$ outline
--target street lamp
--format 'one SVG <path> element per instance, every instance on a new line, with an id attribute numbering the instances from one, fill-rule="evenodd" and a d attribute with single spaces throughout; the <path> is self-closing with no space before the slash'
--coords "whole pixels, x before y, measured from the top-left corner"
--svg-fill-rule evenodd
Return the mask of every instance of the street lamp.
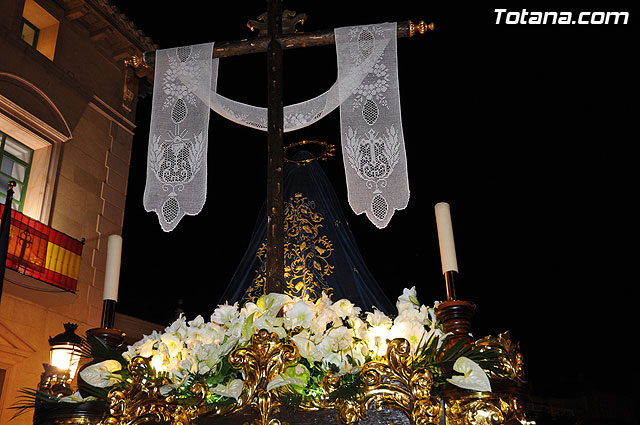
<path id="1" fill-rule="evenodd" d="M 71 323 L 64 323 L 65 332 L 49 338 L 50 352 L 50 360 L 49 364 L 44 364 L 45 371 L 42 375 L 38 390 L 57 396 L 71 395 L 73 392 L 71 385 L 77 371 L 79 362 L 81 355 L 82 338 L 74 333 L 79 325 Z"/>

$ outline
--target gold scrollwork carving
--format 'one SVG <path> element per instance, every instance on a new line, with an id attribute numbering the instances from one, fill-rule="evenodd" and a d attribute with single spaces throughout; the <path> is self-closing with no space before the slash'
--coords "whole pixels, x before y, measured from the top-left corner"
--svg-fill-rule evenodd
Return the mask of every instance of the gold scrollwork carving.
<path id="1" fill-rule="evenodd" d="M 252 336 L 251 343 L 246 347 L 234 350 L 229 357 L 229 362 L 232 367 L 244 370 L 245 380 L 243 391 L 238 401 L 236 409 L 249 405 L 257 411 L 259 416 L 251 425 L 279 425 L 280 421 L 272 416 L 279 411 L 279 402 L 273 390 L 267 390 L 268 383 L 278 376 L 284 373 L 287 368 L 296 364 L 300 358 L 298 351 L 294 344 L 286 342 L 281 342 L 278 335 L 265 330 L 261 330 Z"/>
<path id="2" fill-rule="evenodd" d="M 492 349 L 500 353 L 500 357 L 499 370 L 492 371 L 493 378 L 494 377 L 524 382 L 524 361 L 520 350 L 520 346 L 518 342 L 511 342 L 509 332 L 505 332 L 498 335 L 498 337 L 490 336 L 485 337 L 476 341 L 474 344 L 484 350 Z"/>
<path id="3" fill-rule="evenodd" d="M 479 392 L 466 390 L 446 384 L 434 395 L 434 380 L 429 370 L 412 364 L 411 348 L 407 340 L 399 338 L 389 342 L 385 356 L 379 360 L 366 363 L 361 370 L 362 392 L 347 398 L 332 399 L 329 395 L 339 387 L 341 378 L 331 371 L 322 380 L 323 396 L 307 399 L 297 409 L 302 411 L 337 409 L 337 420 L 344 425 L 355 425 L 365 417 L 368 409 L 395 409 L 406 415 L 412 425 L 435 425 L 446 419 L 447 425 L 496 425 L 525 420 L 520 398 L 522 367 L 518 344 L 512 344 L 506 332 L 497 338 L 487 337 L 474 342 L 477 346 L 498 351 L 501 355 L 497 374 L 490 375 L 494 392 Z M 168 384 L 167 378 L 154 372 L 146 358 L 136 357 L 128 364 L 132 382 L 126 389 L 113 389 L 109 394 L 109 415 L 102 421 L 102 425 L 136 425 L 146 422 L 167 422 L 173 425 L 188 425 L 200 415 L 222 415 L 236 412 L 249 406 L 257 412 L 257 418 L 249 425 L 283 425 L 276 416 L 281 406 L 279 397 L 284 388 L 269 389 L 269 383 L 300 361 L 298 350 L 292 342 L 282 341 L 276 333 L 261 330 L 253 335 L 248 345 L 231 352 L 228 359 L 232 368 L 242 371 L 244 378 L 243 390 L 236 401 L 207 407 L 208 390 L 204 382 L 194 382 L 189 390 L 193 397 L 187 403 L 171 396 L 164 397 L 159 389 Z"/>
<path id="4" fill-rule="evenodd" d="M 198 382 L 192 384 L 191 391 L 194 395 L 193 403 L 186 406 L 173 397 L 164 397 L 161 393 L 160 388 L 169 383 L 167 378 L 154 372 L 146 358 L 136 357 L 130 361 L 128 368 L 132 376 L 132 383 L 125 389 L 115 388 L 109 392 L 108 399 L 109 415 L 102 421 L 102 425 L 135 425 L 152 421 L 156 422 L 165 421 L 175 425 L 187 425 L 199 415 L 199 410 L 206 402 L 206 386 Z"/>
<path id="5" fill-rule="evenodd" d="M 521 421 L 524 417 L 521 407 L 517 399 L 511 396 L 491 393 L 475 393 L 446 401 L 446 423 L 449 425 L 499 425 L 509 423 L 514 420 Z"/>
<path id="6" fill-rule="evenodd" d="M 445 412 L 446 420 L 448 425 L 496 425 L 510 423 L 514 421 L 524 422 L 525 416 L 520 397 L 524 382 L 523 358 L 520 349 L 519 343 L 513 343 L 510 339 L 509 332 L 504 332 L 497 337 L 488 336 L 475 341 L 474 344 L 482 350 L 492 350 L 498 353 L 499 359 L 487 373 L 491 379 L 493 392 L 479 392 L 454 390 L 449 392 L 444 390 Z"/>
<path id="7" fill-rule="evenodd" d="M 410 363 L 410 344 L 404 339 L 395 339 L 389 343 L 385 358 L 381 361 L 366 363 L 362 370 L 362 378 L 364 386 L 364 393 L 361 403 L 365 407 L 388 408 L 399 410 L 406 414 L 412 425 L 438 424 L 441 413 L 440 401 L 431 392 L 433 381 L 430 372 L 423 368 L 412 370 Z"/>

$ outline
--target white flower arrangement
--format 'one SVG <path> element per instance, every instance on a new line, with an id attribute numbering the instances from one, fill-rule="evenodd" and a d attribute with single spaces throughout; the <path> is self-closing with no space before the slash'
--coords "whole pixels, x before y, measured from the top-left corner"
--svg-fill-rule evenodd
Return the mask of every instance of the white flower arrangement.
<path id="1" fill-rule="evenodd" d="M 362 313 L 361 309 L 345 298 L 334 302 L 325 294 L 315 303 L 276 293 L 264 295 L 254 303 L 249 302 L 242 306 L 225 304 L 217 307 L 207 322 L 201 315 L 188 322 L 182 315 L 161 333 L 154 332 L 129 347 L 122 355 L 127 361 L 136 356 L 149 357 L 151 366 L 158 372 L 165 373 L 171 383 L 163 389 L 163 393 L 180 390 L 194 376 L 210 376 L 216 373 L 224 358 L 233 350 L 247 345 L 252 335 L 259 330 L 264 329 L 294 343 L 304 361 L 267 385 L 272 389 L 291 384 L 295 388 L 302 388 L 309 383 L 310 368 L 326 373 L 330 371 L 338 376 L 357 374 L 367 361 L 381 359 L 386 353 L 387 341 L 397 338 L 404 338 L 409 342 L 414 355 L 431 340 L 441 344 L 445 336 L 437 323 L 433 308 L 420 304 L 417 299 L 416 288 L 404 289 L 397 302 L 398 315 L 393 319 L 374 307 L 373 311 Z M 476 387 L 486 391 L 488 379 L 480 367 L 471 360 L 466 359 L 455 368 L 465 375 L 448 379 L 450 383 L 466 388 Z M 241 380 L 236 373 L 221 380 L 217 378 L 209 389 L 213 394 L 237 399 L 241 391 Z"/>
<path id="2" fill-rule="evenodd" d="M 484 370 L 489 370 L 501 379 L 502 354 L 500 350 L 463 340 L 449 339 L 435 315 L 435 307 L 427 307 L 418 301 L 415 287 L 404 289 L 396 304 L 398 315 L 389 316 L 375 307 L 365 313 L 346 298 L 333 302 L 325 293 L 315 302 L 276 293 L 265 294 L 254 303 L 219 305 L 207 321 L 201 315 L 189 321 L 182 315 L 161 332 L 155 331 L 128 347 L 125 352 L 118 348 L 109 349 L 101 340 L 87 337 L 87 352 L 95 360 L 81 370 L 82 385 L 77 393 L 65 397 L 48 394 L 38 390 L 25 390 L 26 400 L 14 406 L 21 413 L 42 403 L 65 407 L 80 403 L 108 403 L 108 398 L 113 388 L 126 391 L 142 382 L 153 382 L 161 396 L 185 404 L 204 401 L 213 410 L 245 403 L 244 396 L 249 395 L 256 384 L 245 375 L 248 371 L 234 369 L 230 355 L 234 350 L 249 347 L 265 336 L 258 331 L 267 330 L 270 342 L 276 334 L 282 343 L 294 344 L 301 358 L 270 379 L 263 388 L 275 392 L 279 402 L 294 409 L 311 405 L 319 401 L 332 403 L 362 394 L 365 390 L 364 376 L 376 368 L 393 369 L 401 354 L 403 366 L 412 373 L 429 374 L 432 381 L 430 387 L 436 396 L 450 384 L 471 391 L 491 392 L 491 381 Z"/>

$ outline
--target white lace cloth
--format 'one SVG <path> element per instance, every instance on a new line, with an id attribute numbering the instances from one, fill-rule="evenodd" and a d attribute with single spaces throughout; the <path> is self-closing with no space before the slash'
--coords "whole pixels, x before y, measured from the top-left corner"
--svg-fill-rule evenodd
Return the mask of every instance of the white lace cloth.
<path id="1" fill-rule="evenodd" d="M 335 29 L 335 40 L 338 58 L 338 79 L 348 78 L 350 71 L 371 57 L 377 46 L 384 45 L 384 51 L 376 60 L 373 67 L 360 84 L 351 91 L 340 107 L 342 151 L 350 205 L 356 214 L 365 213 L 371 222 L 379 228 L 386 227 L 395 211 L 406 207 L 409 199 L 408 177 L 401 120 L 396 48 L 397 36 L 396 24 L 385 24 Z"/>
<path id="2" fill-rule="evenodd" d="M 284 132 L 292 131 L 311 125 L 340 106 L 342 147 L 350 204 L 356 214 L 365 213 L 378 228 L 386 227 L 395 210 L 406 208 L 409 196 L 406 162 L 402 132 L 397 72 L 396 23 L 335 29 L 338 60 L 338 80 L 328 91 L 315 98 L 284 108 Z M 183 216 L 197 214 L 204 204 L 206 195 L 206 158 L 209 108 L 236 123 L 263 131 L 267 130 L 267 109 L 237 102 L 216 93 L 218 59 L 211 59 L 213 43 L 157 51 L 148 160 L 147 183 L 144 202 L 146 210 L 157 212 L 162 229 L 172 231 Z"/>
<path id="3" fill-rule="evenodd" d="M 207 96 L 202 93 L 209 93 L 215 82 L 213 68 L 217 66 L 217 62 L 212 61 L 213 43 L 161 50 L 156 53 L 156 65 L 147 164 L 147 178 L 144 196 L 144 204 L 146 211 L 156 211 L 163 231 L 172 231 L 184 215 L 195 215 L 200 212 L 206 199 L 207 183 L 207 154 L 210 107 Z"/>

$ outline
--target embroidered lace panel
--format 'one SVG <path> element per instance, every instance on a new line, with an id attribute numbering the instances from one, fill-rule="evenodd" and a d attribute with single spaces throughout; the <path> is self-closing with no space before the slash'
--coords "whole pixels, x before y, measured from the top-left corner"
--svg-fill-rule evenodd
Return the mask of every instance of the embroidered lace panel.
<path id="1" fill-rule="evenodd" d="M 293 131 L 311 125 L 340 106 L 342 150 L 350 205 L 356 214 L 364 213 L 379 229 L 386 226 L 396 210 L 406 208 L 409 197 L 406 157 L 402 131 L 397 70 L 396 23 L 340 28 L 335 30 L 336 49 L 338 58 L 338 80 L 329 90 L 314 99 L 284 107 L 284 132 Z M 157 212 L 163 231 L 173 230 L 183 216 L 197 214 L 202 208 L 206 195 L 206 158 L 210 109 L 239 124 L 263 131 L 267 131 L 267 109 L 237 102 L 216 93 L 218 59 L 211 59 L 213 43 L 162 50 L 157 52 L 148 160 L 147 183 L 144 202 L 146 210 Z"/>

